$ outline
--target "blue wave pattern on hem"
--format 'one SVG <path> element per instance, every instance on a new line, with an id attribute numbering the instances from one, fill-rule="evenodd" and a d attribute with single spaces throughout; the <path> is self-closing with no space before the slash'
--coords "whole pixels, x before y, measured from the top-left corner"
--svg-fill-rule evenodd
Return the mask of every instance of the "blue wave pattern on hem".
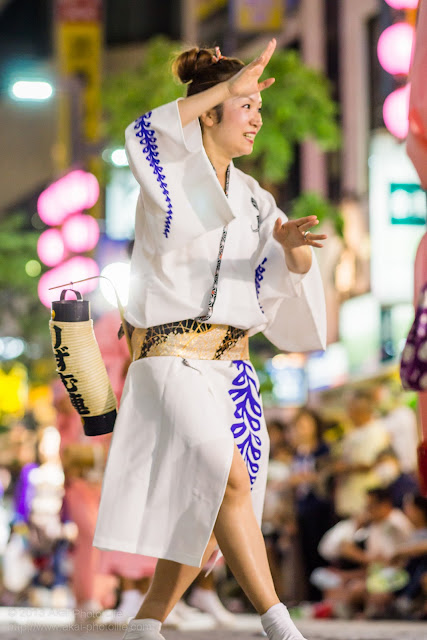
<path id="1" fill-rule="evenodd" d="M 251 364 L 242 360 L 236 360 L 232 362 L 237 366 L 238 374 L 232 382 L 233 387 L 229 390 L 229 394 L 233 400 L 236 408 L 234 413 L 235 421 L 231 428 L 236 444 L 247 466 L 251 487 L 255 483 L 259 469 L 259 461 L 261 457 L 261 439 L 258 433 L 260 429 L 260 420 L 262 416 L 262 410 L 259 392 L 253 369 Z"/>
<path id="2" fill-rule="evenodd" d="M 264 274 L 266 270 L 267 269 L 263 266 L 267 261 L 267 257 L 265 257 L 263 261 L 259 264 L 255 271 L 255 282 L 256 294 L 258 301 L 259 301 L 259 296 L 261 285 L 261 283 L 264 278 Z M 264 313 L 263 309 L 260 303 L 258 302 L 261 310 Z"/>
<path id="3" fill-rule="evenodd" d="M 149 128 L 151 124 L 150 119 L 153 111 L 149 111 L 138 118 L 135 122 L 134 128 L 136 132 L 136 136 L 140 138 L 140 144 L 144 145 L 142 150 L 159 183 L 161 189 L 166 201 L 167 211 L 163 235 L 168 239 L 173 213 L 171 200 L 163 169 L 160 164 L 157 141 L 154 129 Z"/>

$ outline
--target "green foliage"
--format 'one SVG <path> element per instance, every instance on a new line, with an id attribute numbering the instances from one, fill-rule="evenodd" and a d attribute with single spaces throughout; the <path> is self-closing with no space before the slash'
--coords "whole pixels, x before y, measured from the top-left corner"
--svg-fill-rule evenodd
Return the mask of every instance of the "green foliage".
<path id="1" fill-rule="evenodd" d="M 29 277 L 25 271 L 25 265 L 31 259 L 37 259 L 36 249 L 38 237 L 36 232 L 25 230 L 26 218 L 25 213 L 19 212 L 9 215 L 0 221 L 0 245 L 1 249 L 0 272 L 0 289 L 3 291 L 8 289 L 10 290 L 19 291 L 33 295 L 37 295 L 37 279 Z"/>
<path id="2" fill-rule="evenodd" d="M 103 85 L 103 103 L 106 118 L 104 124 L 104 133 L 112 144 L 124 145 L 124 128 L 142 114 L 149 110 L 174 100 L 184 95 L 185 87 L 174 82 L 171 72 L 171 62 L 180 49 L 181 45 L 162 36 L 158 36 L 152 39 L 146 47 L 143 58 L 135 69 L 113 74 L 106 78 Z"/>
<path id="3" fill-rule="evenodd" d="M 291 218 L 297 218 L 316 214 L 321 224 L 324 220 L 330 220 L 333 222 L 335 231 L 339 237 L 343 237 L 343 226 L 344 222 L 340 211 L 316 192 L 307 191 L 303 193 L 296 199 L 292 203 L 291 209 L 289 214 Z"/>
<path id="4" fill-rule="evenodd" d="M 36 249 L 39 232 L 28 230 L 26 222 L 27 218 L 26 213 L 16 212 L 0 220 L 0 245 L 1 249 L 0 270 L 0 330 L 10 332 L 9 326 L 15 328 L 14 334 L 22 337 L 29 342 L 34 341 L 42 347 L 49 337 L 47 326 L 49 314 L 38 299 L 37 288 L 39 278 L 28 276 L 25 270 L 26 263 L 32 259 L 37 259 Z"/>
<path id="5" fill-rule="evenodd" d="M 274 85 L 263 93 L 263 126 L 250 157 L 244 159 L 241 164 L 255 177 L 262 182 L 279 184 L 285 180 L 294 158 L 295 146 L 309 139 L 314 140 L 323 151 L 337 150 L 340 142 L 339 130 L 336 119 L 337 115 L 337 105 L 331 98 L 329 81 L 323 74 L 306 66 L 302 61 L 298 53 L 292 50 L 277 50 L 268 65 L 265 75 L 276 79 Z"/>

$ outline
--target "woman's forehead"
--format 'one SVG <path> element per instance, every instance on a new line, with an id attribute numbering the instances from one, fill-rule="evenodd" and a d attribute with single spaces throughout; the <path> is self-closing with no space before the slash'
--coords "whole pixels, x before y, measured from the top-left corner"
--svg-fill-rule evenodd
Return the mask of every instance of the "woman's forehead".
<path id="1" fill-rule="evenodd" d="M 261 105 L 262 103 L 262 99 L 261 94 L 262 93 L 258 92 L 246 96 L 242 96 L 234 97 L 230 99 L 230 103 L 235 104 L 239 104 L 243 102 L 248 102 L 246 101 L 252 102 L 257 106 Z"/>

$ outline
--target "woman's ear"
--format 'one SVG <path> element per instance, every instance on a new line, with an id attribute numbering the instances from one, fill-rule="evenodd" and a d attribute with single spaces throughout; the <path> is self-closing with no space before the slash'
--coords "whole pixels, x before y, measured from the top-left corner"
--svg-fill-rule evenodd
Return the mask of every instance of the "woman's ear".
<path id="1" fill-rule="evenodd" d="M 204 112 L 200 117 L 200 121 L 202 125 L 202 127 L 212 127 L 216 122 L 216 114 L 215 112 L 212 108 L 211 110 Z"/>

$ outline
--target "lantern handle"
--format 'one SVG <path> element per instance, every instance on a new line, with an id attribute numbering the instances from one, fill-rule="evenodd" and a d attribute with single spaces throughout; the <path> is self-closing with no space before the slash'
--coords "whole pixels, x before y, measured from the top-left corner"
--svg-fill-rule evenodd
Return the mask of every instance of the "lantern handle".
<path id="1" fill-rule="evenodd" d="M 82 296 L 82 295 L 78 290 L 72 289 L 63 289 L 61 292 L 60 296 L 60 300 L 62 301 L 66 299 L 66 293 L 69 291 L 71 291 L 76 294 L 76 299 L 80 301 L 83 299 Z"/>

